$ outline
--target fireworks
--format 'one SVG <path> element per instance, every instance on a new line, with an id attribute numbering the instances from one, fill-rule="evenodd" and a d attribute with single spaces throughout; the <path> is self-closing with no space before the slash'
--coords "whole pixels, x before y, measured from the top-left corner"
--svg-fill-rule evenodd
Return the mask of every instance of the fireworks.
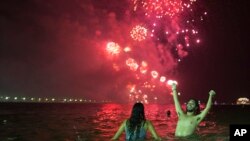
<path id="1" fill-rule="evenodd" d="M 147 62 L 143 61 L 141 63 L 140 71 L 143 75 L 144 74 L 146 73 L 148 69 L 148 65 Z"/>
<path id="2" fill-rule="evenodd" d="M 139 5 L 140 6 L 143 8 L 145 15 L 145 16 L 149 17 L 162 18 L 165 16 L 173 17 L 174 16 L 184 11 L 185 8 L 190 8 L 190 6 L 197 0 L 190 0 L 185 3 L 183 0 L 132 0 L 133 2 L 134 7 L 133 10 L 136 11 L 137 11 Z"/>
<path id="3" fill-rule="evenodd" d="M 199 20 L 203 21 L 205 16 L 208 14 L 202 10 L 198 17 L 191 16 L 198 11 L 194 11 L 195 7 L 194 3 L 196 3 L 196 0 L 132 0 L 133 7 L 135 12 L 138 11 L 138 13 L 144 13 L 149 20 L 150 21 L 149 25 L 145 24 L 150 31 L 149 35 L 158 43 L 168 44 L 167 46 L 175 47 L 180 43 L 183 47 L 182 51 L 178 50 L 177 55 L 180 55 L 176 59 L 182 58 L 187 56 L 188 52 L 185 51 L 189 48 L 196 44 L 198 44 L 202 41 L 199 38 L 198 31 L 195 26 Z M 165 56 L 160 54 L 161 58 Z M 160 50 L 159 50 L 159 52 L 165 52 Z"/>
<path id="4" fill-rule="evenodd" d="M 113 64 L 113 68 L 115 71 L 119 71 L 120 69 L 120 68 L 117 64 Z"/>
<path id="5" fill-rule="evenodd" d="M 120 47 L 117 43 L 113 42 L 108 42 L 106 47 L 106 51 L 110 54 L 112 55 L 116 55 L 120 53 L 121 51 Z"/>
<path id="6" fill-rule="evenodd" d="M 147 29 L 146 28 L 139 25 L 135 26 L 131 31 L 130 34 L 133 40 L 140 41 L 145 40 L 147 35 Z"/>
<path id="7" fill-rule="evenodd" d="M 148 104 L 148 99 L 153 98 L 154 100 L 161 99 L 161 97 L 151 96 L 159 92 L 156 92 L 162 88 L 157 87 L 168 87 L 173 84 L 177 84 L 177 81 L 167 79 L 169 72 L 171 73 L 178 63 L 187 56 L 192 48 L 191 47 L 202 42 L 198 34 L 198 30 L 195 26 L 199 20 L 203 21 L 208 12 L 196 11 L 194 4 L 197 0 L 131 0 L 134 12 L 138 11 L 133 18 L 138 18 L 131 22 L 132 25 L 139 21 L 139 25 L 135 26 L 130 30 L 123 33 L 129 32 L 128 38 L 121 38 L 121 44 L 127 44 L 128 46 L 121 47 L 118 43 L 110 42 L 107 44 L 106 51 L 113 57 L 115 55 L 118 59 L 112 59 L 112 61 L 114 71 L 119 71 L 126 66 L 130 71 L 128 72 L 132 79 L 129 83 L 133 82 L 135 84 L 130 84 L 127 86 L 129 97 L 135 101 L 142 101 Z M 146 46 L 143 48 L 137 47 L 139 46 Z M 200 15 L 196 12 L 203 12 Z M 124 54 L 119 55 L 122 51 Z M 164 74 L 158 73 L 160 72 L 164 72 Z M 148 63 L 144 60 L 150 61 Z M 154 70 L 150 67 L 156 68 Z M 156 63 L 160 62 L 160 64 Z"/>
<path id="8" fill-rule="evenodd" d="M 165 76 L 161 76 L 160 78 L 160 82 L 165 82 L 166 81 L 166 77 Z"/>
<path id="9" fill-rule="evenodd" d="M 130 58 L 126 60 L 126 65 L 129 66 L 130 70 L 135 71 L 137 70 L 139 66 L 136 61 L 132 58 Z"/>
<path id="10" fill-rule="evenodd" d="M 124 50 L 124 52 L 130 52 L 131 50 L 131 48 L 130 47 L 126 47 L 122 50 Z"/>
<path id="11" fill-rule="evenodd" d="M 157 71 L 151 71 L 151 74 L 153 78 L 157 78 L 159 74 L 158 73 Z"/>
<path id="12" fill-rule="evenodd" d="M 196 43 L 200 43 L 201 42 L 199 38 L 198 40 L 197 38 Z"/>

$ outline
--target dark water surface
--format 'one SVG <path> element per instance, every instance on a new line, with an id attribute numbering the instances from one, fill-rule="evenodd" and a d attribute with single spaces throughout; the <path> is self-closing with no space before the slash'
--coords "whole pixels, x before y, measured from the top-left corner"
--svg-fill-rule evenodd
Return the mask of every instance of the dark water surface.
<path id="1" fill-rule="evenodd" d="M 133 105 L 115 104 L 55 104 L 49 103 L 45 104 L 39 103 L 0 103 L 0 141 L 73 141 L 80 139 L 83 141 L 104 141 L 109 140 L 115 133 L 123 120 L 129 117 Z M 210 112 L 200 125 L 197 132 L 198 136 L 193 139 L 187 139 L 189 140 L 220 141 L 229 140 L 229 124 L 250 124 L 250 106 L 222 105 L 214 105 Z M 181 140 L 179 139 L 174 139 L 174 133 L 177 121 L 175 110 L 173 105 L 147 104 L 149 105 L 145 105 L 146 118 L 152 121 L 159 135 L 165 140 Z M 169 118 L 166 113 L 169 109 L 172 112 Z M 148 133 L 147 140 L 151 140 L 150 133 Z M 122 135 L 119 140 L 124 140 L 124 135 Z"/>

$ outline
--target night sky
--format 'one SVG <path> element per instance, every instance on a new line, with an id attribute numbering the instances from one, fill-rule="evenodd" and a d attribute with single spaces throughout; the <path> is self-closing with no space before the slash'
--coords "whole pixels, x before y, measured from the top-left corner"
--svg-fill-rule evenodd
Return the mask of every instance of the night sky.
<path id="1" fill-rule="evenodd" d="M 120 102 L 127 98 L 125 86 L 131 78 L 130 72 L 124 68 L 119 71 L 114 71 L 110 60 L 105 56 L 104 47 L 107 41 L 114 40 L 125 46 L 128 38 L 125 36 L 132 24 L 136 22 L 129 12 L 130 4 L 125 0 L 26 0 L 22 1 L 16 0 L 4 0 L 0 2 L 0 95 L 9 96 L 52 97 L 82 97 L 91 99 L 116 101 Z M 197 3 L 209 13 L 203 22 L 197 26 L 202 41 L 200 45 L 189 50 L 189 54 L 176 65 L 175 63 L 163 65 L 157 62 L 157 57 L 148 53 L 155 54 L 152 49 L 146 49 L 138 56 L 143 57 L 148 57 L 149 62 L 156 68 L 160 68 L 160 70 L 179 82 L 179 89 L 182 95 L 182 101 L 192 97 L 206 101 L 209 89 L 214 89 L 217 93 L 216 100 L 219 102 L 234 102 L 239 97 L 250 97 L 250 77 L 249 36 L 249 11 L 250 2 L 247 0 L 220 0 L 198 1 Z M 165 97 L 169 97 L 168 93 Z"/>

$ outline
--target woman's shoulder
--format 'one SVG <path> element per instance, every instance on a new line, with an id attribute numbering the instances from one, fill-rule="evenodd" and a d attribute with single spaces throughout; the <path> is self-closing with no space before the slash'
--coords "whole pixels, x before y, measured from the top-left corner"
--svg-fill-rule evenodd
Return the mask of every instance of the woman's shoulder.
<path id="1" fill-rule="evenodd" d="M 150 120 L 146 120 L 144 124 L 144 128 L 145 126 L 146 128 L 151 125 L 152 125 Z"/>
<path id="2" fill-rule="evenodd" d="M 128 119 L 125 119 L 125 121 L 124 119 L 122 123 L 125 124 L 127 123 Z"/>
<path id="3" fill-rule="evenodd" d="M 121 126 L 126 126 L 127 120 L 128 119 L 126 119 L 122 121 Z"/>
<path id="4" fill-rule="evenodd" d="M 151 121 L 150 120 L 146 120 L 145 123 L 147 124 L 151 124 Z"/>

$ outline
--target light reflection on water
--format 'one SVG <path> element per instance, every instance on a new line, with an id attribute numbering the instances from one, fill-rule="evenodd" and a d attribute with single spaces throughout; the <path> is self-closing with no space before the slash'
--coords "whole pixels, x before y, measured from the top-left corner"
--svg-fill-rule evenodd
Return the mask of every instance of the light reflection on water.
<path id="1" fill-rule="evenodd" d="M 102 141 L 109 140 L 115 133 L 123 120 L 129 118 L 131 110 L 133 105 L 113 104 L 8 104 L 0 103 L 0 140 L 3 141 L 13 140 L 20 141 L 74 141 L 78 138 L 87 141 Z M 229 125 L 232 121 L 244 123 L 248 122 L 248 117 L 240 118 L 238 117 L 230 120 L 230 116 L 221 113 L 221 110 L 232 111 L 233 108 L 215 107 L 211 111 L 205 120 L 200 125 L 197 132 L 199 136 L 191 140 L 229 140 Z M 145 110 L 146 118 L 152 121 L 158 134 L 165 140 L 179 140 L 174 138 L 174 134 L 177 121 L 177 116 L 173 105 L 164 105 L 152 104 L 150 105 L 145 105 Z M 169 118 L 166 113 L 169 109 L 171 113 Z M 121 141 L 125 139 L 124 133 L 120 138 Z M 244 108 L 242 112 L 237 114 L 245 114 Z M 150 133 L 148 133 L 148 140 L 150 140 Z M 227 112 L 233 114 L 231 112 Z"/>

